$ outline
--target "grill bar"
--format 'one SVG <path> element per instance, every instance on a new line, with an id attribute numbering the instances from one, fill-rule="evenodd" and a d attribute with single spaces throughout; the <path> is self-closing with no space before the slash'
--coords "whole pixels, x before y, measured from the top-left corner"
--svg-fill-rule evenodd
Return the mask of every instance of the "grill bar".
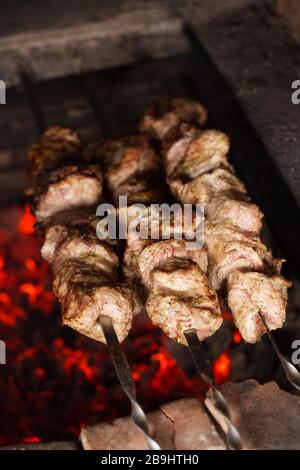
<path id="1" fill-rule="evenodd" d="M 34 121 L 40 134 L 42 134 L 47 128 L 47 121 L 40 102 L 37 91 L 36 85 L 30 74 L 26 71 L 21 71 L 20 76 L 25 92 L 27 95 L 33 117 L 34 117 Z"/>

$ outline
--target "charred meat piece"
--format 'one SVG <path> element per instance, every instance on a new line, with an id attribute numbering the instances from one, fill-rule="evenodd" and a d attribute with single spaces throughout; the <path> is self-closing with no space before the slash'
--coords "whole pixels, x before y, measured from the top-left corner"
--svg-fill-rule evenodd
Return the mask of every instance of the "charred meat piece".
<path id="1" fill-rule="evenodd" d="M 179 178 L 168 178 L 167 181 L 174 196 L 183 203 L 200 204 L 208 205 L 214 198 L 225 198 L 247 200 L 248 198 L 245 186 L 244 186 L 232 172 L 227 169 L 217 168 L 211 172 L 203 174 L 190 181 L 186 182 Z"/>
<path id="2" fill-rule="evenodd" d="M 229 276 L 228 283 L 228 304 L 232 312 L 235 323 L 245 341 L 252 343 L 256 343 L 265 332 L 265 328 L 258 314 L 259 310 L 263 316 L 267 325 L 272 330 L 282 327 L 285 320 L 285 315 L 288 295 L 287 290 L 291 286 L 291 282 L 278 275 L 270 276 L 260 273 L 254 272 L 234 272 Z"/>
<path id="3" fill-rule="evenodd" d="M 107 243 L 99 241 L 94 233 L 88 233 L 86 234 L 74 231 L 65 231 L 63 238 L 60 233 L 57 245 L 54 241 L 55 245 L 54 256 L 48 257 L 47 261 L 51 262 L 54 272 L 57 272 L 65 261 L 70 259 L 74 260 L 75 259 L 84 261 L 92 267 L 97 267 L 105 272 L 110 273 L 114 270 L 117 270 L 119 261 L 117 255 L 112 247 Z M 42 251 L 43 255 L 50 252 L 51 248 L 46 249 L 45 245 L 44 243 Z M 46 240 L 46 244 L 53 243 L 54 237 L 50 240 Z"/>
<path id="4" fill-rule="evenodd" d="M 226 286 L 226 281 L 231 273 L 237 271 L 259 271 L 271 274 L 280 272 L 282 260 L 273 258 L 271 253 L 257 236 L 253 236 L 251 233 L 241 232 L 228 223 L 214 226 L 207 224 L 205 232 L 205 243 L 207 247 L 209 260 L 209 277 L 214 289 L 219 290 Z"/>
<path id="5" fill-rule="evenodd" d="M 127 205 L 131 206 L 129 205 L 140 203 L 148 205 L 152 203 L 159 202 L 164 195 L 164 187 L 159 181 L 155 180 L 154 175 L 148 175 L 148 178 L 137 177 L 131 178 L 116 188 L 114 191 L 112 199 L 117 204 L 120 196 L 127 196 Z"/>
<path id="6" fill-rule="evenodd" d="M 147 246 L 141 253 L 138 259 L 138 266 L 139 274 L 144 284 L 148 287 L 151 285 L 151 274 L 154 268 L 156 268 L 171 260 L 181 259 L 190 260 L 190 262 L 197 264 L 201 270 L 205 273 L 207 268 L 207 254 L 204 249 L 189 250 L 185 241 L 183 240 L 174 240 L 170 240 L 160 241 Z"/>
<path id="7" fill-rule="evenodd" d="M 132 136 L 108 141 L 102 148 L 98 150 L 97 155 L 104 167 L 104 174 L 106 186 L 113 201 L 117 204 L 120 196 L 127 196 L 128 200 L 126 204 L 131 205 L 137 203 L 149 204 L 163 199 L 165 195 L 164 187 L 162 181 L 162 167 L 160 159 L 153 150 L 149 144 L 148 139 L 144 136 Z"/>
<path id="8" fill-rule="evenodd" d="M 207 110 L 196 100 L 173 97 L 175 98 L 156 99 L 148 108 L 140 125 L 140 130 L 146 133 L 155 139 L 162 140 L 167 136 L 167 134 L 183 122 L 192 123 L 199 126 L 203 126 L 205 124 L 207 117 Z"/>
<path id="9" fill-rule="evenodd" d="M 41 176 L 38 187 L 36 188 L 33 200 L 33 206 L 36 217 L 39 222 L 44 219 L 52 216 L 58 212 L 93 206 L 100 202 L 102 194 L 102 174 L 98 165 L 87 165 L 83 167 L 76 165 L 69 165 L 45 173 Z"/>
<path id="10" fill-rule="evenodd" d="M 59 167 L 68 162 L 76 160 L 82 155 L 82 143 L 77 133 L 70 129 L 56 126 L 47 129 L 38 142 L 31 147 L 28 157 L 30 165 L 30 179 L 35 180 L 43 171 Z"/>
<path id="11" fill-rule="evenodd" d="M 130 179 L 138 175 L 142 175 L 159 171 L 161 170 L 161 163 L 160 159 L 150 146 L 148 140 L 145 136 L 139 135 L 141 136 L 132 136 L 121 139 L 115 139 L 104 144 L 98 155 L 103 163 L 106 170 L 105 176 L 109 191 L 111 192 Z"/>
<path id="12" fill-rule="evenodd" d="M 101 327 L 97 321 L 100 315 L 105 315 L 111 318 L 117 335 L 120 342 L 126 338 L 130 330 L 132 324 L 134 305 L 133 307 L 132 291 L 126 286 L 111 282 L 102 283 L 100 278 L 93 282 L 75 281 L 68 283 L 67 291 L 66 295 L 59 295 L 59 299 L 62 309 L 63 323 L 91 338 L 105 343 L 105 341 Z"/>
<path id="13" fill-rule="evenodd" d="M 107 315 L 111 317 L 120 342 L 126 337 L 130 328 L 135 307 L 135 301 L 133 291 L 124 283 L 118 283 L 119 258 L 112 246 L 98 240 L 92 228 L 88 225 L 83 229 L 79 227 L 69 227 L 61 225 L 49 227 L 43 247 L 42 253 L 51 264 L 55 275 L 53 286 L 53 290 L 62 305 L 63 323 L 90 337 L 104 342 L 101 328 L 97 323 L 97 318 L 101 315 Z"/>
<path id="14" fill-rule="evenodd" d="M 44 241 L 41 250 L 42 257 L 51 264 L 54 260 L 55 254 L 58 247 L 64 240 L 74 234 L 76 228 L 81 235 L 82 235 L 96 232 L 96 228 L 98 221 L 97 217 L 89 213 L 85 210 L 77 210 L 73 211 L 67 211 L 58 213 L 53 216 L 46 219 L 37 225 L 37 231 L 40 237 Z"/>
<path id="15" fill-rule="evenodd" d="M 185 267 L 182 262 L 182 267 L 175 266 L 164 266 L 152 272 L 152 279 L 153 287 L 147 300 L 146 306 L 147 312 L 153 323 L 160 327 L 170 338 L 186 345 L 185 338 L 183 334 L 184 331 L 192 328 L 196 329 L 200 341 L 212 335 L 222 325 L 222 319 L 216 294 L 212 291 L 207 278 L 198 265 L 189 263 Z"/>
<path id="16" fill-rule="evenodd" d="M 201 130 L 194 128 L 185 128 L 185 126 L 181 126 L 181 132 L 182 136 L 175 135 L 175 142 L 171 135 L 164 147 L 166 174 L 169 178 L 173 174 L 184 181 L 189 181 L 216 168 L 228 166 L 228 154 L 230 145 L 228 135 L 216 130 Z"/>

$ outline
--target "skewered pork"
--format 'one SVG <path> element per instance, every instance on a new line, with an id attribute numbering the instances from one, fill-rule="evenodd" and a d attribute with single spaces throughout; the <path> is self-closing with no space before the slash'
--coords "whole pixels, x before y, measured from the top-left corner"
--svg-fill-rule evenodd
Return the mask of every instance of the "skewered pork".
<path id="1" fill-rule="evenodd" d="M 234 320 L 242 335 L 245 340 L 250 343 L 255 343 L 265 332 L 265 328 L 257 312 L 261 312 L 269 328 L 274 329 L 281 328 L 285 320 L 285 315 L 287 303 L 287 289 L 291 286 L 291 282 L 278 275 L 268 276 L 262 273 L 254 272 L 241 272 L 237 271 L 229 275 L 228 282 L 228 304 L 232 312 Z"/>
<path id="2" fill-rule="evenodd" d="M 127 336 L 132 322 L 134 306 L 132 289 L 118 280 L 119 258 L 116 248 L 116 243 L 100 242 L 96 236 L 96 219 L 88 209 L 93 207 L 100 200 L 102 193 L 102 174 L 98 165 L 83 163 L 70 164 L 69 157 L 74 158 L 78 163 L 80 156 L 77 152 L 82 148 L 80 140 L 73 132 L 66 129 L 52 128 L 45 133 L 30 153 L 32 184 L 29 194 L 33 197 L 35 213 L 38 220 L 38 230 L 44 240 L 41 255 L 51 264 L 54 274 L 53 290 L 60 302 L 62 309 L 63 323 L 94 339 L 105 342 L 101 327 L 97 321 L 100 315 L 107 315 L 111 317 L 115 330 L 120 341 Z"/>
<path id="3" fill-rule="evenodd" d="M 206 276 L 207 262 L 207 252 L 203 249 L 189 250 L 185 240 L 167 240 L 159 241 L 144 239 L 135 231 L 129 231 L 124 259 L 125 271 L 132 283 L 141 283 L 145 287 L 147 296 L 146 309 L 152 321 L 163 329 L 168 336 L 184 344 L 187 343 L 183 335 L 183 331 L 190 328 L 195 328 L 201 340 L 211 335 L 220 327 L 222 320 L 216 295 L 210 286 Z M 124 149 L 112 144 L 104 149 L 102 160 L 106 169 L 104 177 L 114 200 L 119 195 L 127 195 L 131 181 L 147 181 L 145 191 L 149 195 L 148 200 L 144 199 L 148 205 L 161 199 L 158 189 L 161 178 L 160 168 L 157 164 L 157 158 L 153 158 L 153 151 L 148 144 L 148 169 L 156 178 L 143 180 L 143 162 L 146 157 L 144 153 L 145 146 L 140 147 L 140 137 L 123 140 Z M 132 172 L 126 181 L 119 185 L 114 178 L 113 184 L 111 176 L 113 168 L 117 168 L 122 174 L 123 163 L 126 170 L 130 164 L 130 158 L 134 159 L 136 171 Z M 147 222 L 147 228 L 151 225 L 154 217 L 161 235 L 161 222 L 157 220 L 150 210 L 144 210 L 142 220 Z M 178 222 L 173 219 L 173 231 Z M 136 164 L 139 154 L 141 162 Z"/>
<path id="4" fill-rule="evenodd" d="M 235 175 L 234 170 L 228 162 L 229 140 L 225 135 L 217 131 L 197 129 L 185 124 L 183 119 L 167 133 L 157 133 L 156 137 L 161 141 L 167 181 L 173 195 L 183 203 L 205 203 L 208 222 L 205 229 L 205 242 L 208 253 L 208 274 L 213 287 L 218 290 L 227 290 L 228 301 L 236 323 L 245 341 L 256 342 L 265 330 L 258 314 L 258 308 L 265 315 L 265 319 L 270 329 L 279 328 L 284 320 L 288 288 L 291 284 L 279 275 L 283 260 L 274 258 L 271 253 L 261 241 L 259 237 L 261 228 L 262 213 L 250 200 L 244 186 Z M 152 136 L 154 128 L 164 120 L 164 116 L 158 116 L 151 124 L 151 129 L 144 129 Z M 271 304 L 268 308 L 268 298 Z M 142 124 L 147 117 L 147 112 Z"/>

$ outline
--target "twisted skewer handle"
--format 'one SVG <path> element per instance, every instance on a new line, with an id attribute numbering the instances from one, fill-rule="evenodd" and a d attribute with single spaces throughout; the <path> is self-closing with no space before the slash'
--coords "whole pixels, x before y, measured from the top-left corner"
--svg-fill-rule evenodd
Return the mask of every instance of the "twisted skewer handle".
<path id="1" fill-rule="evenodd" d="M 110 317 L 102 315 L 98 320 L 101 326 L 117 375 L 121 386 L 131 403 L 131 418 L 134 423 L 143 434 L 147 441 L 148 446 L 150 450 L 161 450 L 161 449 L 157 442 L 151 437 L 146 416 L 136 399 L 136 390 L 128 362 L 119 342 Z"/>
<path id="2" fill-rule="evenodd" d="M 195 329 L 185 330 L 184 333 L 188 346 L 196 367 L 200 375 L 211 388 L 213 397 L 213 400 L 206 400 L 204 404 L 213 417 L 219 424 L 225 434 L 227 447 L 231 450 L 242 450 L 242 441 L 239 432 L 231 421 L 229 409 L 226 399 L 216 386 L 210 362 L 202 345 L 196 333 Z"/>

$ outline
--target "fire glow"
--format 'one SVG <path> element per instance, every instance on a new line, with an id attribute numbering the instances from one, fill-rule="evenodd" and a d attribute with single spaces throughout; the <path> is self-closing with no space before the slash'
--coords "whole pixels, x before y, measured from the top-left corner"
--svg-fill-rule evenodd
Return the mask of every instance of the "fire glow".
<path id="1" fill-rule="evenodd" d="M 0 396 L 1 401 L 0 420 L 0 445 L 38 442 L 76 438 L 82 426 L 115 419 L 120 416 L 129 414 L 129 404 L 119 385 L 106 347 L 62 326 L 59 307 L 51 291 L 51 275 L 49 265 L 40 258 L 40 244 L 34 233 L 34 219 L 27 205 L 22 214 L 18 213 L 13 230 L 0 230 L 0 337 L 6 344 L 7 363 L 1 367 Z M 153 324 L 136 321 L 128 339 L 124 343 L 124 349 L 132 368 L 139 398 L 146 412 L 164 402 L 191 396 L 204 397 L 205 385 L 198 376 L 188 377 L 166 348 L 166 337 Z M 218 384 L 227 381 L 230 369 L 230 358 L 226 352 L 216 360 L 213 367 Z"/>

